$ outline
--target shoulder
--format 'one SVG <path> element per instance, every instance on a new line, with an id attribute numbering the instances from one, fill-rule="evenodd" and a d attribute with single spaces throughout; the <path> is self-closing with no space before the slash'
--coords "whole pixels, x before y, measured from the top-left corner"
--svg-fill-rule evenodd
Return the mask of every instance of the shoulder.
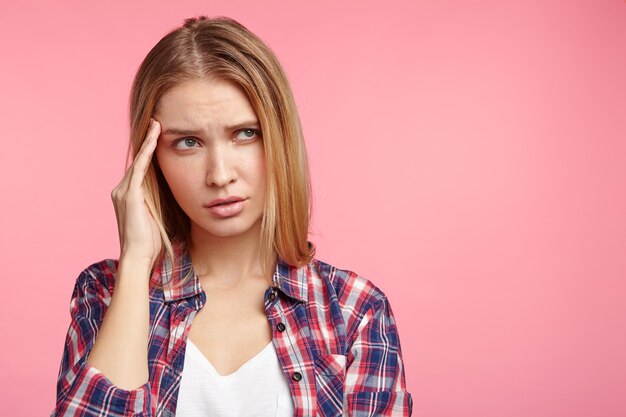
<path id="1" fill-rule="evenodd" d="M 114 287 L 116 274 L 118 266 L 118 260 L 114 259 L 106 259 L 92 264 L 85 268 L 79 275 L 76 281 L 74 293 L 80 292 L 84 293 L 88 291 L 96 290 L 98 292 L 112 293 Z"/>
<path id="2" fill-rule="evenodd" d="M 313 259 L 312 264 L 322 279 L 331 285 L 331 289 L 337 296 L 339 301 L 344 304 L 370 306 L 378 303 L 386 297 L 385 293 L 369 279 L 349 269 L 343 269 L 318 259 Z"/>
<path id="3" fill-rule="evenodd" d="M 369 279 L 349 269 L 340 268 L 318 259 L 313 259 L 309 265 L 314 271 L 313 275 L 318 277 L 321 285 L 313 286 L 313 294 L 309 294 L 309 298 L 317 300 L 327 298 L 331 304 L 335 302 L 341 310 L 348 334 L 355 331 L 367 313 L 383 305 L 387 300 L 386 294 Z"/>

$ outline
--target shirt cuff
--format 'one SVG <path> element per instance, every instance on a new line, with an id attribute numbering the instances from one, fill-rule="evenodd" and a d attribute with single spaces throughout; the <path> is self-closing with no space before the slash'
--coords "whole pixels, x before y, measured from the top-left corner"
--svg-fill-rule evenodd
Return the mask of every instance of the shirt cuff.
<path id="1" fill-rule="evenodd" d="M 388 416 L 389 417 L 411 416 L 413 403 L 412 398 L 410 393 L 406 391 L 397 391 L 384 390 L 380 391 L 360 391 L 347 394 L 347 405 L 348 415 L 352 417 Z"/>
<path id="2" fill-rule="evenodd" d="M 64 397 L 58 401 L 56 410 L 51 416 L 100 416 L 104 415 L 112 417 L 146 417 L 150 416 L 150 386 L 149 382 L 133 390 L 125 390 L 114 385 L 101 371 L 82 360 L 75 365 L 75 372 L 70 371 L 66 374 L 66 378 L 72 378 L 73 382 Z"/>

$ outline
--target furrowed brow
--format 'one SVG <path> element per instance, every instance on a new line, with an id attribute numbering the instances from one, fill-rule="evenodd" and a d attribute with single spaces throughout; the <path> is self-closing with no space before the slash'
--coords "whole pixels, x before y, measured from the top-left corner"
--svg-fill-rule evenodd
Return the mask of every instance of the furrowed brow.
<path id="1" fill-rule="evenodd" d="M 253 120 L 250 120 L 239 123 L 233 125 L 225 126 L 224 130 L 229 131 L 233 131 L 245 128 L 252 128 L 259 129 L 260 127 L 258 120 L 257 120 L 251 119 Z"/>
<path id="2" fill-rule="evenodd" d="M 194 136 L 202 134 L 202 130 L 187 129 L 175 128 L 167 128 L 160 133 L 163 135 L 194 135 Z M 259 129 L 260 127 L 258 120 L 250 120 L 223 127 L 225 131 L 233 131 L 245 128 L 252 128 Z"/>
<path id="3" fill-rule="evenodd" d="M 163 135 L 197 135 L 201 133 L 201 131 L 199 130 L 177 129 L 179 128 L 169 128 L 160 133 Z"/>

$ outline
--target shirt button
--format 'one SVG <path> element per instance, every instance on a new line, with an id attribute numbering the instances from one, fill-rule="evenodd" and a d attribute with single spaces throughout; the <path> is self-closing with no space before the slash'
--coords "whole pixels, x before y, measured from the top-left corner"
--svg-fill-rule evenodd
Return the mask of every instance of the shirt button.
<path id="1" fill-rule="evenodd" d="M 286 327 L 283 323 L 278 323 L 276 327 L 277 327 L 277 329 L 281 332 L 285 331 Z"/>
<path id="2" fill-rule="evenodd" d="M 292 375 L 292 379 L 295 381 L 300 381 L 302 378 L 302 374 L 298 372 L 294 372 Z"/>
<path id="3" fill-rule="evenodd" d="M 274 301 L 276 297 L 275 293 L 273 291 L 271 292 L 270 293 L 268 297 L 270 301 Z"/>

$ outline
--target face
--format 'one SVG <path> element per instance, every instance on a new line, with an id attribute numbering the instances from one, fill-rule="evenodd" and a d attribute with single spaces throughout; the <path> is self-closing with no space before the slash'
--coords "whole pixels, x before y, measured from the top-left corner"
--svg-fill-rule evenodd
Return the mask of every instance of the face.
<path id="1" fill-rule="evenodd" d="M 190 219 L 192 237 L 205 234 L 217 237 L 231 237 L 260 232 L 260 223 L 263 212 L 265 199 L 266 168 L 262 138 L 258 118 L 245 94 L 236 84 L 221 80 L 195 80 L 182 83 L 167 91 L 161 98 L 154 117 L 161 125 L 161 135 L 158 140 L 156 155 L 159 165 L 175 199 Z M 227 203 L 216 204 L 222 199 L 227 199 Z M 238 200 L 229 204 L 228 200 Z"/>

